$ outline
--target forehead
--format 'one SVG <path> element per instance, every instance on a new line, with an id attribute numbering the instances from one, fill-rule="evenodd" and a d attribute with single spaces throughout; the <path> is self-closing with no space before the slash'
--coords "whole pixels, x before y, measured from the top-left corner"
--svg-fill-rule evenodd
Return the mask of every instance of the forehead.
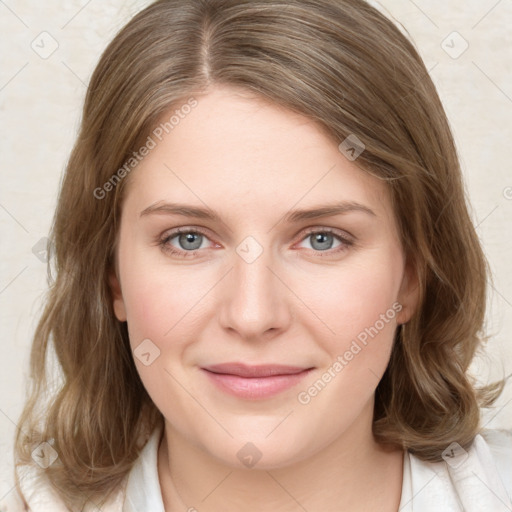
<path id="1" fill-rule="evenodd" d="M 151 134 L 154 146 L 131 174 L 126 199 L 141 208 L 160 200 L 181 202 L 186 201 L 222 209 L 238 208 L 238 214 L 246 207 L 247 215 L 270 213 L 290 208 L 295 204 L 305 207 L 310 204 L 343 200 L 371 204 L 373 209 L 389 213 L 390 205 L 387 188 L 384 183 L 360 168 L 341 153 L 336 143 L 316 124 L 308 118 L 263 100 L 237 88 L 215 87 L 206 94 L 195 96 L 197 103 L 194 108 L 185 110 L 171 120 L 179 105 L 164 114 Z M 250 209 L 256 205 L 260 207 L 259 213 Z"/>

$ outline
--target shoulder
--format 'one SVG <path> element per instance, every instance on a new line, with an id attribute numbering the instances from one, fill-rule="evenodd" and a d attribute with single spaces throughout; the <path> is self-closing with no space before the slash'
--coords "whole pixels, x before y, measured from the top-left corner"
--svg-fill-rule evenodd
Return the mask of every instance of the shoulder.
<path id="1" fill-rule="evenodd" d="M 512 498 L 512 429 L 484 429 L 480 434 L 476 436 L 474 443 L 476 448 L 480 453 L 483 462 L 494 467 L 504 486 L 508 494 L 509 498 Z"/>
<path id="2" fill-rule="evenodd" d="M 0 503 L 0 512 L 24 512 L 28 511 L 33 512 L 45 511 L 52 512 L 65 512 L 67 509 L 62 501 L 51 486 L 44 471 L 40 468 L 33 465 L 22 465 L 16 469 L 18 475 L 20 488 L 14 486 L 8 494 L 3 499 Z"/>
<path id="3" fill-rule="evenodd" d="M 13 487 L 0 501 L 0 512 L 25 512 L 28 510 L 25 506 L 23 501 L 16 487 Z"/>
<path id="4" fill-rule="evenodd" d="M 24 465 L 18 468 L 17 472 L 19 477 L 21 490 L 14 486 L 0 501 L 0 512 L 69 512 L 69 510 L 61 499 L 56 493 L 45 474 L 43 470 L 35 466 Z M 102 512 L 121 512 L 124 496 L 124 485 L 115 493 L 102 508 Z M 85 505 L 84 512 L 95 510 L 96 511 L 98 507 L 91 505 L 89 508 Z"/>
<path id="5" fill-rule="evenodd" d="M 43 468 L 35 464 L 17 466 L 16 471 L 20 485 L 20 489 L 13 485 L 10 491 L 2 497 L 0 495 L 0 512 L 69 512 L 69 510 L 51 484 Z M 153 465 L 156 472 L 156 451 L 163 428 L 162 424 L 149 435 L 149 439 L 132 469 L 126 476 L 117 490 L 112 493 L 101 506 L 101 512 L 122 512 L 127 494 L 127 486 L 134 469 L 143 463 L 147 465 L 149 460 Z M 83 507 L 83 512 L 97 512 L 99 507 L 90 502 Z M 158 476 L 156 480 L 158 486 Z"/>
<path id="6" fill-rule="evenodd" d="M 24 499 L 22 498 L 22 494 L 14 484 L 9 491 L 4 495 L 0 499 L 0 512 L 26 512 L 30 510 Z"/>
<path id="7" fill-rule="evenodd" d="M 493 430 L 487 429 L 477 434 L 470 446 L 465 449 L 455 442 L 446 447 L 442 455 L 443 460 L 439 462 L 426 462 L 407 451 L 404 461 L 404 477 L 400 512 L 428 512 L 432 510 L 476 512 L 488 511 L 503 512 L 512 510 L 512 430 Z"/>

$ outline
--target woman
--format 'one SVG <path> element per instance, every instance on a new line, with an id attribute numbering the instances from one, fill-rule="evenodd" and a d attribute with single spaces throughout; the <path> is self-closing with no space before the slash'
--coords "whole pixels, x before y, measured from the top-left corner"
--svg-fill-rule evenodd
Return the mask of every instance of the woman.
<path id="1" fill-rule="evenodd" d="M 391 22 L 362 0 L 200 1 L 156 1 L 125 26 L 105 51 L 90 82 L 79 136 L 66 170 L 53 227 L 57 275 L 34 339 L 31 362 L 33 390 L 22 414 L 16 448 L 18 467 L 17 507 L 33 510 L 211 511 L 224 510 L 370 510 L 510 510 L 512 433 L 482 430 L 479 407 L 492 405 L 504 383 L 478 389 L 466 371 L 483 339 L 487 264 L 467 211 L 459 163 L 446 117 L 432 81 L 415 49 Z M 51 338 L 62 372 L 62 381 L 46 395 L 46 360 Z"/>

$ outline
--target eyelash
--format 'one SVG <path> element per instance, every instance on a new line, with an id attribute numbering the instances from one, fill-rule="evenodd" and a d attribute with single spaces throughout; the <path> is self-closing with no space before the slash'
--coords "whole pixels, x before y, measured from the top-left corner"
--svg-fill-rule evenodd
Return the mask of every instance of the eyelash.
<path id="1" fill-rule="evenodd" d="M 181 234 L 200 234 L 208 238 L 207 233 L 200 229 L 194 228 L 178 228 L 164 235 L 158 242 L 158 244 L 164 252 L 176 256 L 183 258 L 195 258 L 197 253 L 202 249 L 198 249 L 191 251 L 185 251 L 177 249 L 169 244 L 170 240 Z M 321 257 L 328 257 L 339 253 L 354 245 L 354 241 L 345 236 L 341 235 L 339 231 L 331 228 L 310 228 L 299 241 L 302 241 L 314 234 L 333 234 L 342 244 L 338 248 L 321 251 L 310 249 Z"/>

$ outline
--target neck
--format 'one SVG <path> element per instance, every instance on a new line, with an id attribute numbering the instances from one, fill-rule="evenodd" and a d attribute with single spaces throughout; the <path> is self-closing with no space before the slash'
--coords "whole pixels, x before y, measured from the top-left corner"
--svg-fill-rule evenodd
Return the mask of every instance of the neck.
<path id="1" fill-rule="evenodd" d="M 243 510 L 248 512 L 266 510 L 278 512 L 292 512 L 308 510 L 332 510 L 335 502 L 337 510 L 360 512 L 374 509 L 383 512 L 397 512 L 400 502 L 403 468 L 403 450 L 387 449 L 375 442 L 371 430 L 373 411 L 373 402 L 362 417 L 340 436 L 315 455 L 290 465 L 269 470 L 241 469 L 226 465 L 189 441 L 166 422 L 158 457 L 158 471 L 164 504 L 166 511 L 176 511 L 227 512 Z"/>

